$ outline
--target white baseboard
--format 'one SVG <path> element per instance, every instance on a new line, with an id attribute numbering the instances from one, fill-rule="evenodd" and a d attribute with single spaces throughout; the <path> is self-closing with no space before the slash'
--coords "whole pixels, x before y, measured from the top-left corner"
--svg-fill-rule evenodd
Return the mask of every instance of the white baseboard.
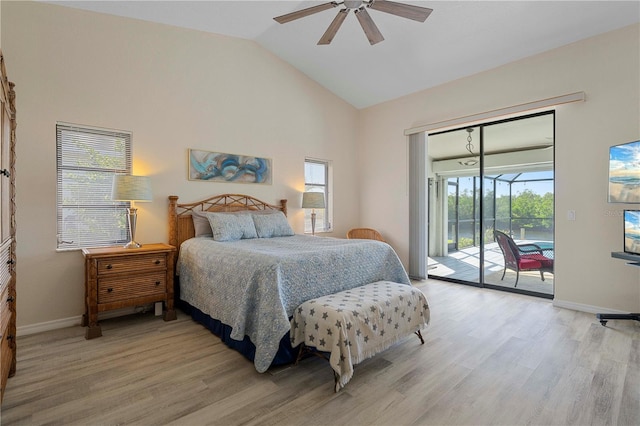
<path id="1" fill-rule="evenodd" d="M 16 336 L 24 336 L 52 330 L 76 326 L 80 326 L 82 322 L 82 315 L 73 317 L 55 320 L 36 324 L 17 327 L 16 332 Z M 139 307 L 130 307 L 111 311 L 107 311 L 99 314 L 99 320 L 113 318 L 145 311 L 151 309 L 153 305 L 149 306 Z"/>
<path id="2" fill-rule="evenodd" d="M 49 321 L 32 325 L 20 326 L 16 328 L 16 333 L 18 337 L 47 331 L 81 325 L 82 316 L 76 316 L 78 317 L 73 317 Z"/>
<path id="3" fill-rule="evenodd" d="M 594 314 L 599 313 L 621 314 L 625 314 L 629 312 L 616 310 L 590 305 L 573 302 L 554 299 L 553 302 L 553 306 L 563 308 Z"/>

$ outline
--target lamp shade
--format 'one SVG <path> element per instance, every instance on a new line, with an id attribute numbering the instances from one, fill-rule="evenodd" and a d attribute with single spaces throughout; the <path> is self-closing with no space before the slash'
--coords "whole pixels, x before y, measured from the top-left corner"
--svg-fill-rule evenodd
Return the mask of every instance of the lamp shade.
<path id="1" fill-rule="evenodd" d="M 302 208 L 325 208 L 324 193 L 318 192 L 303 192 Z"/>
<path id="2" fill-rule="evenodd" d="M 150 178 L 146 176 L 122 175 L 115 175 L 113 180 L 112 193 L 112 200 L 117 201 L 152 201 L 152 194 L 150 182 Z"/>

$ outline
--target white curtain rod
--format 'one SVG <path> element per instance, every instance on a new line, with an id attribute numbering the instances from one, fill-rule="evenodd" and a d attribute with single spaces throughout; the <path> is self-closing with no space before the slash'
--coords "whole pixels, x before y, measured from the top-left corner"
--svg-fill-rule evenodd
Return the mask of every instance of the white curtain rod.
<path id="1" fill-rule="evenodd" d="M 411 128 L 404 131 L 405 136 L 425 132 L 438 131 L 493 119 L 510 116 L 557 106 L 562 104 L 585 101 L 586 97 L 583 91 L 564 95 L 522 104 L 466 116 Z"/>

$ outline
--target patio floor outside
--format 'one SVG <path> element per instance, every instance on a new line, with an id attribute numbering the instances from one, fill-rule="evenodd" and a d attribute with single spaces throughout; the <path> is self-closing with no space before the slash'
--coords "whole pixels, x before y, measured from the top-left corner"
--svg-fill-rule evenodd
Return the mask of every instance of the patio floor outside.
<path id="1" fill-rule="evenodd" d="M 538 271 L 521 271 L 517 286 L 515 288 L 516 272 L 508 269 L 503 280 L 501 279 L 504 268 L 504 257 L 497 243 L 485 244 L 484 260 L 485 264 L 484 276 L 485 283 L 493 285 L 551 295 L 554 293 L 554 275 L 550 273 L 543 274 L 546 281 L 542 281 Z M 476 246 L 449 253 L 446 257 L 428 257 L 428 278 L 434 278 L 441 277 L 479 283 L 480 253 L 480 248 Z M 515 241 L 518 244 L 532 241 Z"/>

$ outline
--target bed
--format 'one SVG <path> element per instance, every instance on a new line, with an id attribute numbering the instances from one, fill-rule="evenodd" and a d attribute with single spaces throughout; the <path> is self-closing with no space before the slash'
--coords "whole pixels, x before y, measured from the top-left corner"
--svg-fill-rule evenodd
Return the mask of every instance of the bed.
<path id="1" fill-rule="evenodd" d="M 179 204 L 177 196 L 169 196 L 169 243 L 179 248 L 177 266 L 176 292 L 180 307 L 222 339 L 230 347 L 237 350 L 253 362 L 257 372 L 265 372 L 270 366 L 293 362 L 296 357 L 289 340 L 290 321 L 296 307 L 307 300 L 361 286 L 372 282 L 384 280 L 411 285 L 406 272 L 393 249 L 384 242 L 369 240 L 355 240 L 295 235 L 287 223 L 282 231 L 270 233 L 272 224 L 286 219 L 286 200 L 281 200 L 279 205 L 273 205 L 249 196 L 238 194 L 224 194 L 193 203 Z M 217 219 L 246 221 L 248 216 L 253 219 L 257 235 L 246 238 L 219 239 L 217 224 L 211 219 L 213 236 L 196 236 L 198 225 L 194 226 L 194 217 L 202 217 L 202 212 L 217 213 L 207 217 Z"/>

